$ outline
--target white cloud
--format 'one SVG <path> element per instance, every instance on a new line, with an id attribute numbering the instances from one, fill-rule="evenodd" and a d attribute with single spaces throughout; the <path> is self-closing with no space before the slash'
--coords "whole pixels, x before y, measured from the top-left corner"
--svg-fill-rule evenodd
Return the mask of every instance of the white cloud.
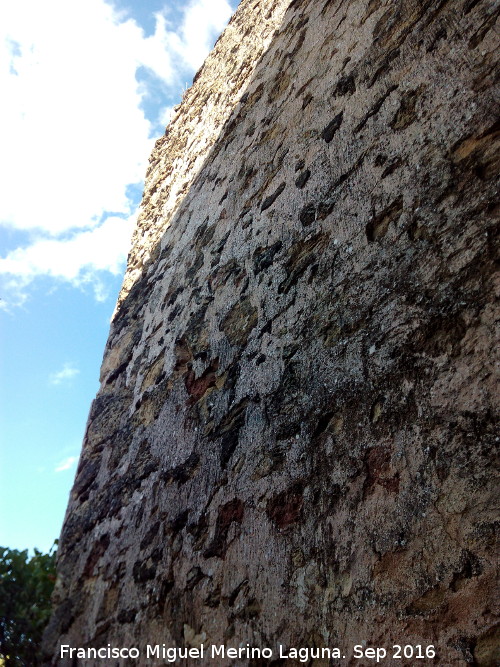
<path id="1" fill-rule="evenodd" d="M 102 0 L 19 0 L 0 4 L 0 88 L 7 103 L 0 106 L 0 188 L 0 225 L 26 233 L 24 243 L 0 259 L 0 268 L 5 296 L 20 303 L 26 298 L 26 287 L 39 276 L 47 276 L 79 286 L 92 282 L 96 296 L 103 291 L 103 272 L 122 273 L 131 224 L 137 204 L 129 195 L 129 185 L 141 185 L 153 141 L 153 124 L 145 116 L 144 105 L 149 96 L 146 83 L 136 80 L 140 66 L 155 74 L 165 93 L 165 105 L 156 112 L 160 122 L 166 119 L 168 107 L 176 102 L 186 76 L 200 66 L 213 41 L 233 11 L 226 0 L 193 0 L 184 7 L 181 23 L 175 26 L 167 20 L 168 11 L 156 15 L 156 32 L 147 38 L 138 24 Z"/>
<path id="2" fill-rule="evenodd" d="M 54 472 L 61 472 L 66 471 L 70 469 L 75 465 L 78 460 L 78 456 L 69 456 L 63 460 L 55 467 Z"/>
<path id="3" fill-rule="evenodd" d="M 50 375 L 49 380 L 50 384 L 55 385 L 59 385 L 74 378 L 74 377 L 80 373 L 79 369 L 77 369 L 74 365 L 66 362 L 61 370 Z"/>
<path id="4" fill-rule="evenodd" d="M 200 67 L 213 44 L 214 39 L 223 29 L 232 13 L 232 8 L 227 0 L 193 0 L 186 6 L 181 24 L 175 31 L 168 19 L 168 14 L 157 13 L 156 18 L 156 30 L 152 41 L 153 49 L 160 47 L 164 53 L 168 54 L 170 63 L 174 63 L 184 69 L 195 71 Z M 157 59 L 153 58 L 148 64 L 154 71 Z"/>
<path id="5" fill-rule="evenodd" d="M 151 144 L 150 125 L 140 107 L 142 100 L 135 77 L 140 51 L 144 40 L 141 29 L 132 21 L 120 22 L 110 6 L 99 0 L 77 3 L 64 0 L 20 0 L 3 6 L 4 17 L 0 14 L 3 47 L 9 55 L 0 71 L 0 82 L 4 97 L 10 103 L 0 110 L 0 143 L 2 147 L 0 174 L 3 195 L 0 205 L 1 223 L 20 229 L 40 229 L 47 233 L 56 235 L 69 229 L 96 227 L 106 212 L 130 214 L 130 202 L 126 195 L 126 185 L 142 181 Z"/>
<path id="6" fill-rule="evenodd" d="M 26 248 L 16 248 L 0 261 L 0 278 L 3 274 L 9 282 L 9 290 L 11 294 L 15 291 L 22 294 L 25 287 L 38 277 L 47 276 L 69 282 L 77 287 L 92 283 L 97 300 L 102 295 L 101 272 L 108 272 L 116 276 L 122 272 L 129 248 L 132 228 L 135 216 L 125 219 L 116 217 L 108 217 L 98 228 L 78 232 L 66 238 L 57 239 L 41 237 Z"/>

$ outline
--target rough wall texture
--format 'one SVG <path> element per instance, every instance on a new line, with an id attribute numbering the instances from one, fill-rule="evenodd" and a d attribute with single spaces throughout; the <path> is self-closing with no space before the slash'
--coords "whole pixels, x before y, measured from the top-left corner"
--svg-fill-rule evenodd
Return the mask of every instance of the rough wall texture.
<path id="1" fill-rule="evenodd" d="M 56 656 L 58 641 L 76 646 L 223 643 L 227 646 L 341 646 L 348 658 L 329 664 L 364 665 L 374 661 L 354 660 L 348 648 L 365 640 L 373 645 L 435 644 L 438 665 L 495 665 L 495 516 L 492 462 L 495 445 L 495 260 L 495 178 L 498 168 L 498 101 L 494 96 L 497 3 L 487 0 L 281 0 L 244 1 L 153 153 L 129 267 L 104 356 L 100 390 L 91 410 L 82 454 L 61 538 L 56 608 L 46 639 L 47 651 Z M 244 659 L 217 664 L 268 665 Z"/>

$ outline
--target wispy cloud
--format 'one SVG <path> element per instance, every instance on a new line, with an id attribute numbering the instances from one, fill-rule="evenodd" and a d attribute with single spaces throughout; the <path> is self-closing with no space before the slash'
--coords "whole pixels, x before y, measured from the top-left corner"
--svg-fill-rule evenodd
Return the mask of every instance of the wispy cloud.
<path id="1" fill-rule="evenodd" d="M 55 467 L 54 472 L 61 472 L 69 470 L 75 465 L 78 460 L 78 456 L 70 456 L 64 459 Z"/>
<path id="2" fill-rule="evenodd" d="M 69 363 L 65 363 L 63 367 L 60 371 L 53 373 L 49 376 L 49 380 L 50 384 L 55 385 L 59 385 L 63 383 L 72 379 L 80 373 L 79 369 L 77 369 L 74 365 Z"/>
<path id="3" fill-rule="evenodd" d="M 24 289 L 39 276 L 49 276 L 56 279 L 60 279 L 79 287 L 90 283 L 93 287 L 96 299 L 103 300 L 102 272 L 108 272 L 113 275 L 119 275 L 123 270 L 130 244 L 130 239 L 134 218 L 124 219 L 110 216 L 97 228 L 90 230 L 77 232 L 66 238 L 59 239 L 40 237 L 35 240 L 28 247 L 12 250 L 4 259 L 0 258 L 0 275 L 10 276 L 10 291 L 11 301 L 17 294 L 17 303 L 22 302 Z"/>
<path id="4" fill-rule="evenodd" d="M 122 273 L 138 201 L 130 195 L 132 185 L 140 189 L 154 139 L 166 117 L 166 108 L 174 104 L 186 77 L 200 66 L 217 34 L 221 31 L 233 11 L 227 0 L 193 0 L 184 6 L 180 23 L 173 25 L 166 10 L 157 14 L 155 33 L 147 38 L 138 23 L 102 0 L 70 3 L 65 0 L 19 0 L 14 3 L 0 3 L 0 87 L 9 104 L 0 108 L 0 187 L 0 226 L 24 233 L 24 241 L 0 259 L 0 276 L 4 299 L 22 303 L 29 285 L 41 275 L 72 283 L 76 288 L 92 282 L 96 296 L 102 293 L 103 273 Z M 143 67 L 163 90 L 165 103 L 153 113 L 148 102 L 150 90 L 138 74 Z"/>

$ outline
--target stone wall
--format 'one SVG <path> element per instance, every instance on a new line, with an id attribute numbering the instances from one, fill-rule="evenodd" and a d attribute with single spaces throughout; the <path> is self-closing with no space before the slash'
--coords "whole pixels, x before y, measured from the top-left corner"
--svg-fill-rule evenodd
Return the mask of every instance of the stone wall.
<path id="1" fill-rule="evenodd" d="M 99 393 L 92 406 L 80 462 L 61 537 L 55 611 L 46 638 L 47 664 L 74 664 L 57 660 L 58 642 L 75 646 L 224 645 L 341 647 L 346 659 L 309 664 L 369 665 L 373 660 L 353 659 L 353 645 L 434 644 L 438 657 L 417 664 L 495 665 L 495 499 L 492 462 L 495 445 L 495 294 L 498 146 L 498 100 L 494 97 L 498 3 L 486 0 L 282 0 L 244 1 L 154 150 L 128 268 L 104 355 Z M 243 659 L 217 661 L 221 665 L 304 664 Z M 385 665 L 415 664 L 387 657 Z"/>

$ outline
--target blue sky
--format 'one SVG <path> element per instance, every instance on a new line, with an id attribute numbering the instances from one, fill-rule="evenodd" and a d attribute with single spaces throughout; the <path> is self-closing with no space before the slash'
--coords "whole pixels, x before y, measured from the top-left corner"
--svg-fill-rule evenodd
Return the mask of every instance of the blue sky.
<path id="1" fill-rule="evenodd" d="M 117 0 L 108 3 L 103 0 L 20 0 L 0 6 L 0 85 L 3 101 L 0 117 L 0 419 L 0 546 L 48 550 L 59 534 L 76 467 L 90 403 L 98 389 L 99 368 L 113 310 L 123 275 L 131 231 L 137 214 L 149 154 L 155 139 L 163 133 L 171 108 L 180 101 L 181 95 L 238 4 L 237 0 Z"/>

